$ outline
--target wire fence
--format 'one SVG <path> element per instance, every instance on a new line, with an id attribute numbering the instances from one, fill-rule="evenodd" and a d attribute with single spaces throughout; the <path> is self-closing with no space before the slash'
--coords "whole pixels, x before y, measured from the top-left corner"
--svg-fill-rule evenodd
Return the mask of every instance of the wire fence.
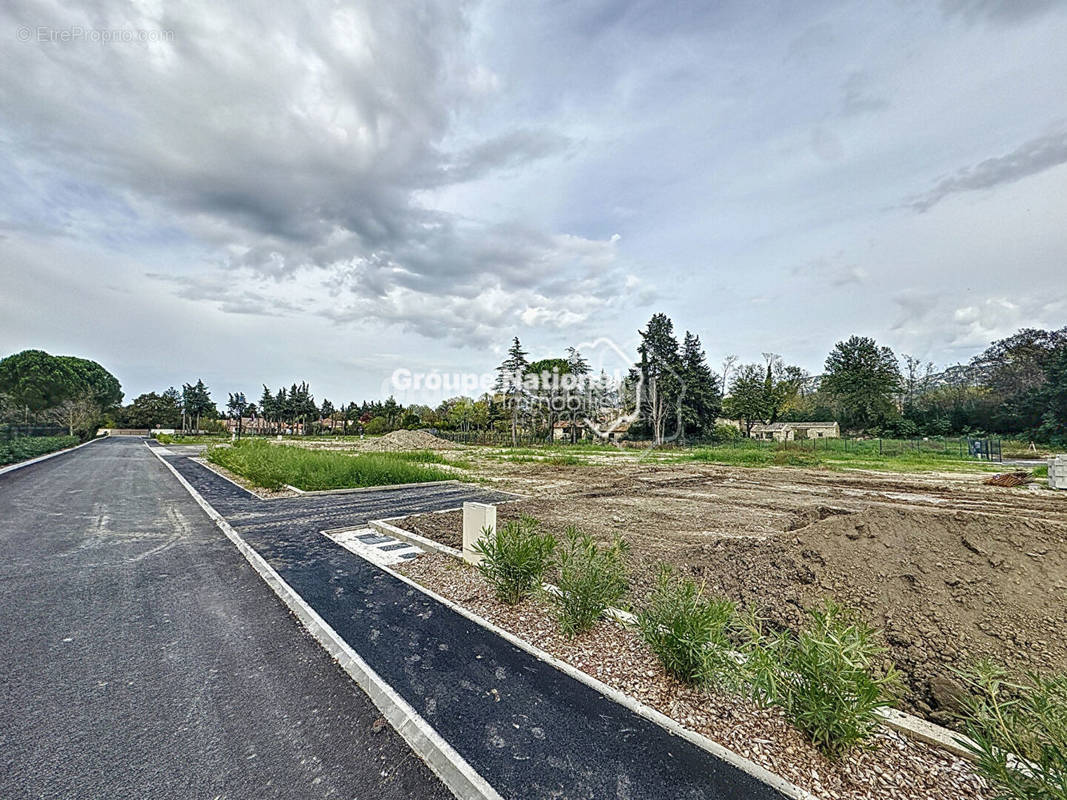
<path id="1" fill-rule="evenodd" d="M 14 439 L 28 437 L 46 437 L 66 435 L 69 431 L 65 426 L 54 424 L 1 424 L 0 429 L 0 441 L 10 441 Z"/>
<path id="2" fill-rule="evenodd" d="M 950 458 L 984 460 L 998 462 L 1002 460 L 1001 440 L 997 438 L 947 437 L 883 438 L 861 438 L 829 437 L 785 440 L 742 438 L 722 440 L 693 438 L 663 442 L 655 447 L 663 449 L 677 449 L 693 447 L 703 447 L 805 451 L 830 454 L 834 452 L 885 457 L 902 456 L 912 454 L 940 454 Z M 475 431 L 432 431 L 439 437 L 456 443 L 508 447 L 513 444 L 510 432 L 490 430 Z M 543 435 L 520 433 L 515 444 L 520 447 L 553 445 L 570 446 L 570 440 L 549 440 Z M 648 447 L 652 442 L 636 440 L 624 440 L 618 443 L 627 448 Z M 606 442 L 593 439 L 579 439 L 577 446 L 604 446 Z"/>

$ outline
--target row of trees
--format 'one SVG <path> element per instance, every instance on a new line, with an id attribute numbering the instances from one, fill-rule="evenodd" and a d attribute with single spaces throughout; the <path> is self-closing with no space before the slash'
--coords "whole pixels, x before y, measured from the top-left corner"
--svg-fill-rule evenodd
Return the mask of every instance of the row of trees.
<path id="1" fill-rule="evenodd" d="M 1067 328 L 1056 330 L 1024 329 L 1015 335 L 996 341 L 965 365 L 960 364 L 938 372 L 933 365 L 906 354 L 899 360 L 890 348 L 878 345 L 873 339 L 855 336 L 837 343 L 827 358 L 822 377 L 802 380 L 797 394 L 783 408 L 780 419 L 790 421 L 813 420 L 838 420 L 845 429 L 900 436 L 964 434 L 985 432 L 1023 436 L 1052 443 L 1067 442 Z"/>
<path id="2" fill-rule="evenodd" d="M 498 368 L 495 390 L 478 398 L 454 397 L 435 406 L 399 404 L 395 399 L 334 404 L 326 398 L 317 404 L 306 381 L 272 391 L 265 384 L 258 404 L 248 401 L 243 393 L 229 393 L 224 412 L 240 429 L 248 418 L 256 421 L 256 430 L 271 433 L 382 433 L 400 428 L 509 432 L 513 442 L 522 434 L 549 437 L 560 422 L 573 441 L 585 420 L 607 425 L 621 418 L 629 422 L 628 437 L 655 441 L 707 439 L 725 435 L 721 417 L 735 420 L 746 434 L 757 423 L 836 420 L 848 431 L 900 436 L 961 434 L 979 432 L 1021 435 L 1053 443 L 1067 442 L 1067 327 L 1051 331 L 1028 329 L 992 344 L 968 363 L 940 371 L 907 354 L 899 360 L 890 348 L 858 335 L 838 342 L 825 360 L 823 375 L 813 377 L 770 352 L 759 363 L 739 364 L 734 356 L 725 357 L 719 375 L 709 367 L 700 337 L 686 330 L 680 342 L 667 315 L 655 314 L 641 332 L 636 361 L 622 378 L 593 370 L 584 354 L 568 347 L 563 356 L 531 360 L 517 337 Z M 0 421 L 61 424 L 72 433 L 86 434 L 105 421 L 115 427 L 220 429 L 220 412 L 203 380 L 140 395 L 124 407 L 120 382 L 95 361 L 28 350 L 0 360 Z"/>

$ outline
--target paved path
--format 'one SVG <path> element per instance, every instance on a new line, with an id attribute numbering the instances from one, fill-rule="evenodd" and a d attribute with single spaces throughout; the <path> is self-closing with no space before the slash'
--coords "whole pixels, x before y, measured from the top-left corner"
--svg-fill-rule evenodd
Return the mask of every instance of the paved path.
<path id="1" fill-rule="evenodd" d="M 378 710 L 289 615 L 283 605 L 140 439 L 107 440 L 0 477 L 0 797 L 10 800 L 25 798 L 182 798 L 299 798 L 442 799 L 451 796 L 391 728 L 373 733 Z"/>
<path id="2" fill-rule="evenodd" d="M 694 798 L 780 798 L 770 787 L 608 699 L 419 592 L 321 535 L 324 528 L 364 525 L 368 520 L 402 513 L 457 507 L 464 499 L 499 500 L 507 496 L 456 486 L 432 486 L 400 491 L 260 500 L 185 456 L 175 455 L 166 459 L 314 609 L 505 798 L 633 798 L 637 800 L 677 800 Z"/>

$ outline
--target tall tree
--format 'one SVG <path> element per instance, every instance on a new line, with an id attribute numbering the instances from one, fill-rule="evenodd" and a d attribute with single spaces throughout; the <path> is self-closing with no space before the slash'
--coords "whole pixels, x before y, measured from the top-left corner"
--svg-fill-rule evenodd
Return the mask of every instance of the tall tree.
<path id="1" fill-rule="evenodd" d="M 639 361 L 631 371 L 631 380 L 637 391 L 636 403 L 641 417 L 649 429 L 653 443 L 657 445 L 663 443 L 669 435 L 679 432 L 682 422 L 682 400 L 685 389 L 681 378 L 682 366 L 678 343 L 673 331 L 673 324 L 666 314 L 655 313 L 644 330 L 638 332 L 641 338 L 638 349 Z"/>
<path id="2" fill-rule="evenodd" d="M 821 388 L 832 397 L 840 410 L 840 421 L 850 426 L 863 429 L 884 423 L 895 411 L 893 401 L 901 387 L 901 376 L 897 359 L 890 348 L 878 345 L 872 338 L 853 336 L 847 340 L 838 342 L 827 358 Z"/>
<path id="3" fill-rule="evenodd" d="M 590 367 L 588 362 L 576 348 L 568 346 L 567 351 L 565 375 L 570 376 L 565 379 L 565 412 L 569 419 L 569 437 L 572 444 L 577 442 L 580 422 L 584 418 L 596 415 L 598 410 L 595 406 L 590 393 L 590 383 L 589 379 Z"/>
<path id="4" fill-rule="evenodd" d="M 526 391 L 525 380 L 529 370 L 529 364 L 526 351 L 522 348 L 519 338 L 515 336 L 504 360 L 497 369 L 496 391 L 503 395 L 505 406 L 510 412 L 510 425 L 512 445 L 518 445 L 518 424 L 521 413 L 526 404 Z"/>
<path id="5" fill-rule="evenodd" d="M 984 352 L 972 360 L 972 368 L 976 373 L 980 384 L 989 390 L 992 402 L 986 427 L 1004 432 L 1015 433 L 1034 430 L 1043 424 L 1044 407 L 1040 399 L 1042 390 L 1047 380 L 1046 368 L 1055 352 L 1067 343 L 1067 327 L 1056 330 L 1024 329 L 1010 337 L 993 342 Z"/>
<path id="6" fill-rule="evenodd" d="M 53 407 L 65 400 L 78 394 L 79 380 L 69 364 L 41 350 L 27 350 L 7 357 L 0 361 L 0 391 L 9 396 L 14 405 L 23 412 L 26 417 Z"/>
<path id="7" fill-rule="evenodd" d="M 715 421 L 721 409 L 722 398 L 719 392 L 717 378 L 707 364 L 705 353 L 697 335 L 686 331 L 682 346 L 681 359 L 681 375 L 684 385 L 682 424 L 682 437 L 700 437 L 710 434 L 714 427 Z"/>
<path id="8" fill-rule="evenodd" d="M 248 403 L 244 393 L 239 392 L 235 393 L 229 393 L 229 397 L 227 405 L 227 411 L 230 417 L 236 421 L 236 434 L 239 439 L 243 431 L 243 417 L 248 407 Z"/>
<path id="9" fill-rule="evenodd" d="M 181 405 L 180 396 L 176 389 L 171 388 L 161 394 L 154 392 L 145 393 L 139 396 L 128 406 L 124 409 L 123 414 L 128 425 L 135 428 L 178 428 L 181 422 Z"/>
<path id="10" fill-rule="evenodd" d="M 766 373 L 764 368 L 757 364 L 745 364 L 735 369 L 729 395 L 724 402 L 724 410 L 731 418 L 739 421 L 745 428 L 746 437 L 750 435 L 753 425 L 765 422 L 770 416 L 771 411 L 770 402 L 766 390 Z"/>

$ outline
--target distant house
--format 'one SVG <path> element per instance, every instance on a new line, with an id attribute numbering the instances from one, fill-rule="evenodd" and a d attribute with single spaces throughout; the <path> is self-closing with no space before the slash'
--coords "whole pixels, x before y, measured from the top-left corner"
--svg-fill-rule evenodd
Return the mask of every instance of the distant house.
<path id="1" fill-rule="evenodd" d="M 553 424 L 553 441 L 570 441 L 574 432 L 574 439 L 579 440 L 589 438 L 612 442 L 617 441 L 624 437 L 630 427 L 630 423 L 622 422 L 613 427 L 609 432 L 602 436 L 597 432 L 590 429 L 584 421 L 559 420 Z M 609 423 L 604 423 L 603 428 L 607 428 Z"/>
<path id="2" fill-rule="evenodd" d="M 248 417 L 243 417 L 241 427 L 242 433 L 253 434 L 262 434 L 270 432 L 270 424 L 265 418 L 261 417 L 252 418 Z M 232 418 L 228 418 L 223 421 L 227 431 L 232 434 L 237 432 L 237 421 Z"/>
<path id="3" fill-rule="evenodd" d="M 759 424 L 753 425 L 750 434 L 751 438 L 771 441 L 789 441 L 840 437 L 840 430 L 837 422 L 789 422 L 785 423 Z"/>

